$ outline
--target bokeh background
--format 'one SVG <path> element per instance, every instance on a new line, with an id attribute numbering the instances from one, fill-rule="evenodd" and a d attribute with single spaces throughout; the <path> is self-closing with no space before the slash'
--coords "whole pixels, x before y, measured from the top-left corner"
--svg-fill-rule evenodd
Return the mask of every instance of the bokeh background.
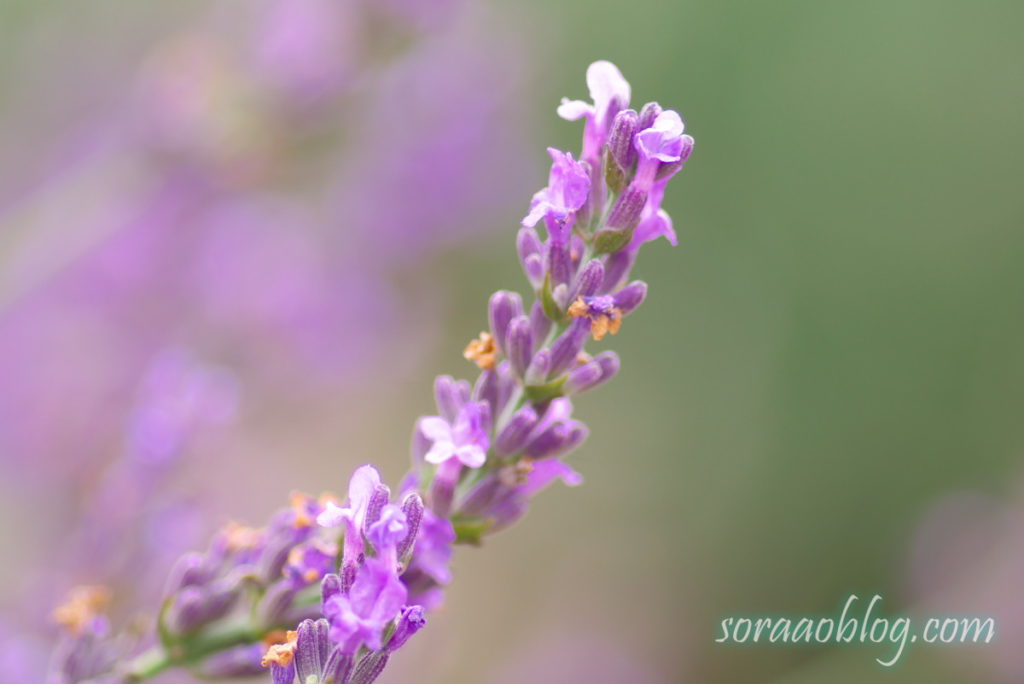
<path id="1" fill-rule="evenodd" d="M 605 346 L 619 350 L 625 367 L 613 384 L 578 402 L 592 436 L 574 460 L 587 484 L 545 492 L 521 525 L 457 555 L 446 608 L 381 679 L 388 682 L 690 682 L 701 683 L 1019 682 L 1024 676 L 1024 420 L 1024 170 L 1024 5 L 1012 2 L 711 3 L 638 1 L 625 5 L 527 0 L 362 3 L 355 0 L 140 3 L 3 0 L 0 7 L 0 543 L 1 682 L 37 682 L 51 636 L 47 614 L 70 584 L 101 581 L 115 584 L 122 612 L 152 608 L 168 563 L 229 518 L 258 524 L 294 490 L 344 489 L 350 469 L 372 459 L 392 482 L 404 471 L 412 422 L 431 408 L 430 379 L 438 372 L 469 375 L 460 349 L 480 329 L 491 290 L 524 284 L 512 250 L 515 226 L 546 174 L 544 146 L 577 149 L 580 128 L 553 115 L 560 96 L 583 97 L 585 65 L 603 57 L 621 66 L 639 103 L 653 98 L 682 112 L 698 146 L 666 201 L 681 240 L 647 248 L 637 273 L 653 285 L 648 302 Z M 997 643 L 979 648 L 912 645 L 892 671 L 875 664 L 887 647 L 725 647 L 712 643 L 724 615 L 833 614 L 849 593 L 883 595 L 888 615 L 992 614 L 998 619 Z"/>

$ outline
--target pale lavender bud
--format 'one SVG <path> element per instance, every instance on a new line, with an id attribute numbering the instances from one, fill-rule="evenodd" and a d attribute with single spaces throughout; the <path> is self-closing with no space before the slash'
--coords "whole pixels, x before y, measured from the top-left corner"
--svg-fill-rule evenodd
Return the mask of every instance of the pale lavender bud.
<path id="1" fill-rule="evenodd" d="M 355 655 L 343 653 L 340 648 L 336 648 L 329 654 L 323 669 L 323 675 L 320 684 L 344 684 L 350 681 L 349 677 L 353 669 L 355 661 Z"/>
<path id="2" fill-rule="evenodd" d="M 386 647 L 388 652 L 394 652 L 403 646 L 408 640 L 412 636 L 426 625 L 426 620 L 423 607 L 418 605 L 412 605 L 404 608 L 398 619 L 395 630 Z"/>
<path id="3" fill-rule="evenodd" d="M 599 354 L 588 362 L 570 371 L 563 389 L 566 395 L 571 395 L 595 388 L 613 378 L 618 372 L 620 363 L 618 355 L 610 350 Z"/>
<path id="4" fill-rule="evenodd" d="M 635 262 L 637 255 L 636 250 L 621 250 L 608 256 L 605 266 L 605 272 L 604 281 L 601 287 L 601 291 L 607 292 L 616 290 L 620 285 L 628 276 Z"/>
<path id="5" fill-rule="evenodd" d="M 531 432 L 536 425 L 539 418 L 533 407 L 525 406 L 513 414 L 508 423 L 499 434 L 496 440 L 496 448 L 501 455 L 508 455 L 518 452 L 525 444 Z"/>
<path id="6" fill-rule="evenodd" d="M 462 468 L 461 462 L 456 458 L 450 458 L 439 465 L 430 488 L 430 508 L 439 516 L 446 517 L 450 510 L 455 488 Z"/>
<path id="7" fill-rule="evenodd" d="M 205 679 L 221 679 L 250 677 L 262 674 L 265 670 L 261 664 L 264 648 L 261 644 L 249 644 L 231 648 L 209 656 L 203 660 L 197 671 L 200 676 Z"/>
<path id="8" fill-rule="evenodd" d="M 271 665 L 272 684 L 294 684 L 295 672 L 294 662 L 284 666 L 276 664 Z"/>
<path id="9" fill-rule="evenodd" d="M 492 406 L 489 401 L 490 410 L 489 415 L 494 416 L 500 415 L 505 406 L 510 399 L 518 386 L 517 378 L 511 371 L 508 361 L 503 361 L 495 367 L 494 379 L 495 398 Z"/>
<path id="10" fill-rule="evenodd" d="M 642 281 L 633 281 L 615 294 L 613 298 L 614 304 L 624 315 L 629 314 L 642 304 L 646 296 L 648 287 L 646 283 Z"/>
<path id="11" fill-rule="evenodd" d="M 274 625 L 286 624 L 290 622 L 294 625 L 293 612 L 296 597 L 302 587 L 292 582 L 286 580 L 282 580 L 270 585 L 260 600 L 256 611 L 263 623 L 263 624 Z"/>
<path id="12" fill-rule="evenodd" d="M 371 526 L 379 521 L 384 508 L 388 503 L 390 499 L 390 489 L 385 485 L 381 483 L 374 486 L 368 502 L 362 532 L 365 538 Z"/>
<path id="13" fill-rule="evenodd" d="M 424 504 L 422 499 L 417 493 L 411 493 L 405 497 L 402 506 L 402 511 L 406 517 L 406 522 L 408 531 L 406 537 L 399 543 L 397 555 L 400 560 L 405 558 L 406 555 L 412 551 L 424 512 Z"/>
<path id="14" fill-rule="evenodd" d="M 525 384 L 530 385 L 540 385 L 545 383 L 548 377 L 551 364 L 551 351 L 548 349 L 540 349 L 534 357 L 524 377 Z"/>
<path id="15" fill-rule="evenodd" d="M 291 550 L 300 539 L 301 531 L 291 528 L 276 531 L 269 539 L 257 562 L 259 576 L 266 581 L 273 581 L 280 577 L 286 564 Z"/>
<path id="16" fill-rule="evenodd" d="M 352 559 L 343 561 L 339 574 L 341 582 L 341 593 L 347 595 L 355 580 L 359 567 L 359 563 L 362 558 L 362 553 L 359 560 Z"/>
<path id="17" fill-rule="evenodd" d="M 499 393 L 499 386 L 498 375 L 495 369 L 488 369 L 481 372 L 474 386 L 472 397 L 474 401 L 481 401 L 487 403 L 491 411 L 491 415 L 498 415 L 499 411 L 497 405 Z M 433 441 L 426 441 L 426 448 L 423 452 L 424 454 L 432 447 Z"/>
<path id="18" fill-rule="evenodd" d="M 605 382 L 613 378 L 618 372 L 620 368 L 620 360 L 618 354 L 613 351 L 606 351 L 597 355 L 594 359 L 601 365 L 602 371 L 601 383 Z"/>
<path id="19" fill-rule="evenodd" d="M 352 657 L 341 654 L 329 636 L 330 626 L 327 620 L 321 618 L 303 620 L 296 629 L 297 635 L 293 661 L 300 684 L 341 684 L 346 681 L 352 665 Z"/>
<path id="20" fill-rule="evenodd" d="M 662 107 L 656 102 L 649 102 L 640 110 L 637 130 L 643 130 L 651 128 L 657 118 L 663 111 Z"/>
<path id="21" fill-rule="evenodd" d="M 533 343 L 530 319 L 526 316 L 518 316 L 510 322 L 507 341 L 507 354 L 512 372 L 521 377 L 525 374 L 533 355 Z"/>
<path id="22" fill-rule="evenodd" d="M 558 377 L 573 364 L 583 349 L 590 332 L 590 322 L 584 317 L 573 319 L 566 331 L 555 340 L 551 347 L 551 357 L 548 378 Z"/>
<path id="23" fill-rule="evenodd" d="M 389 653 L 386 651 L 376 651 L 368 654 L 360 660 L 356 667 L 349 684 L 372 684 L 379 676 L 384 669 L 389 659 Z"/>
<path id="24" fill-rule="evenodd" d="M 601 366 L 593 360 L 576 367 L 569 371 L 567 378 L 563 387 L 563 391 L 567 396 L 576 394 L 594 385 L 601 379 L 603 372 Z"/>
<path id="25" fill-rule="evenodd" d="M 542 243 L 535 229 L 531 227 L 524 227 L 519 230 L 517 237 L 517 249 L 521 262 L 530 256 L 542 253 Z"/>
<path id="26" fill-rule="evenodd" d="M 549 242 L 548 261 L 553 285 L 563 284 L 567 284 L 571 281 L 573 274 L 573 268 L 570 250 L 569 242 L 552 239 Z"/>
<path id="27" fill-rule="evenodd" d="M 168 583 L 168 594 L 176 592 L 185 587 L 205 584 L 212 578 L 212 574 L 203 555 L 195 552 L 189 552 L 184 554 L 177 560 L 170 573 Z"/>
<path id="28" fill-rule="evenodd" d="M 553 288 L 551 295 L 553 300 L 559 309 L 563 309 L 567 308 L 569 301 L 569 292 L 568 285 L 563 283 Z"/>
<path id="29" fill-rule="evenodd" d="M 545 269 L 543 256 L 539 254 L 529 255 L 522 263 L 525 274 L 532 287 L 536 290 L 542 286 L 545 278 Z"/>
<path id="30" fill-rule="evenodd" d="M 648 191 L 634 184 L 629 187 L 618 199 L 609 216 L 606 223 L 608 228 L 631 230 L 639 223 L 640 217 L 648 198 Z"/>
<path id="31" fill-rule="evenodd" d="M 584 424 L 573 420 L 568 421 L 554 425 L 533 440 L 526 448 L 526 455 L 536 460 L 558 456 L 567 453 L 580 445 L 585 439 L 588 434 L 588 430 Z"/>
<path id="32" fill-rule="evenodd" d="M 433 446 L 433 441 L 428 438 L 420 428 L 418 420 L 414 427 L 410 448 L 411 459 L 414 468 L 418 468 L 424 461 L 425 456 Z"/>
<path id="33" fill-rule="evenodd" d="M 471 516 L 482 515 L 492 503 L 495 497 L 503 487 L 499 477 L 495 473 L 485 477 L 479 482 L 473 485 L 463 498 L 459 506 L 459 513 Z"/>
<path id="34" fill-rule="evenodd" d="M 602 260 L 598 259 L 591 259 L 579 272 L 568 300 L 575 301 L 577 297 L 594 295 L 599 291 L 604 279 L 605 269 Z"/>
<path id="35" fill-rule="evenodd" d="M 514 318 L 523 314 L 523 307 L 521 297 L 517 292 L 500 291 L 492 295 L 489 304 L 489 319 L 491 331 L 495 343 L 501 351 L 505 351 L 509 323 Z"/>
<path id="36" fill-rule="evenodd" d="M 176 634 L 187 634 L 208 623 L 223 617 L 233 606 L 237 600 L 241 590 L 241 581 L 236 577 L 228 577 L 201 588 L 193 586 L 187 587 L 173 597 L 167 613 L 166 621 L 169 631 Z"/>
<path id="37" fill-rule="evenodd" d="M 549 333 L 552 326 L 552 322 L 547 316 L 544 311 L 543 306 L 539 301 L 535 301 L 532 307 L 530 315 L 531 325 L 531 334 L 533 339 L 537 345 L 543 345 Z"/>
<path id="38" fill-rule="evenodd" d="M 342 579 L 338 574 L 330 573 L 325 575 L 321 583 L 321 598 L 322 602 L 326 602 L 331 597 L 342 592 Z"/>
<path id="39" fill-rule="evenodd" d="M 544 278 L 543 245 L 535 229 L 531 228 L 521 228 L 517 237 L 517 248 L 521 264 L 525 274 L 535 289 L 542 285 Z"/>
<path id="40" fill-rule="evenodd" d="M 449 375 L 436 377 L 434 388 L 439 415 L 449 421 L 454 420 L 463 404 L 469 400 L 470 387 L 467 381 L 457 381 Z"/>
<path id="41" fill-rule="evenodd" d="M 618 112 L 613 122 L 608 143 L 608 150 L 612 160 L 616 162 L 621 172 L 626 173 L 631 169 L 636 160 L 636 153 L 633 143 L 633 137 L 638 129 L 639 116 L 635 110 L 629 109 Z"/>

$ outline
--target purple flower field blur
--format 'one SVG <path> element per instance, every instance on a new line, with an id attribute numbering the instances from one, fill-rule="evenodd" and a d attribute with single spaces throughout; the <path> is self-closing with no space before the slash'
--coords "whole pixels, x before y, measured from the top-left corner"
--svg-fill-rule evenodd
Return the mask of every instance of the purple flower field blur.
<path id="1" fill-rule="evenodd" d="M 2 187 L 0 213 L 9 241 L 0 288 L 0 455 L 17 480 L 5 482 L 3 511 L 39 524 L 5 531 L 22 550 L 8 565 L 0 598 L 5 624 L 0 659 L 0 681 L 40 681 L 55 633 L 48 612 L 74 584 L 101 584 L 117 587 L 115 608 L 154 611 L 169 567 L 181 552 L 199 545 L 247 494 L 195 481 L 212 458 L 226 471 L 242 467 L 254 415 L 303 415 L 305 425 L 330 424 L 339 406 L 356 400 L 363 388 L 423 363 L 441 306 L 427 265 L 449 245 L 479 239 L 495 227 L 494 209 L 510 211 L 527 180 L 521 115 L 511 106 L 525 67 L 502 54 L 513 46 L 485 30 L 495 19 L 471 13 L 457 0 L 425 11 L 417 4 L 263 0 L 255 3 L 220 2 L 176 14 L 168 25 L 146 27 L 153 37 L 131 69 L 94 82 L 109 99 L 103 108 L 66 126 L 25 126 L 32 139 L 5 141 L 33 172 Z M 39 67 L 24 78 L 60 79 L 62 74 Z M 481 40 L 491 47 L 480 60 Z"/>

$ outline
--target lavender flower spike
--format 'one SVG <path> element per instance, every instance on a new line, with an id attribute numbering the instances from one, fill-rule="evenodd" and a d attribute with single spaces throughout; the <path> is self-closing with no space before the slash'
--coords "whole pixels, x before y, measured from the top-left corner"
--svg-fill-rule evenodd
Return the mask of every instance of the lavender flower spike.
<path id="1" fill-rule="evenodd" d="M 413 435 L 413 469 L 402 481 L 399 505 L 373 465 L 363 465 L 351 475 L 346 502 L 298 495 L 262 529 L 231 525 L 217 535 L 206 554 L 186 554 L 174 568 L 155 631 L 160 640 L 151 650 L 126 659 L 96 608 L 102 595 L 84 593 L 56 616 L 68 631 L 56 656 L 56 682 L 143 682 L 169 667 L 190 665 L 198 672 L 234 674 L 251 671 L 259 642 L 271 644 L 259 660 L 277 684 L 363 684 L 375 681 L 396 651 L 426 624 L 426 613 L 442 605 L 444 586 L 454 579 L 451 565 L 454 544 L 480 545 L 485 537 L 522 519 L 536 495 L 556 480 L 576 486 L 582 477 L 564 460 L 585 441 L 590 429 L 573 415 L 572 396 L 601 386 L 620 371 L 620 357 L 610 350 L 589 356 L 586 344 L 618 332 L 624 317 L 636 311 L 649 293 L 646 283 L 629 279 L 643 245 L 660 235 L 676 240 L 661 204 L 668 183 L 682 167 L 693 146 L 678 114 L 651 103 L 638 114 L 627 109 L 631 88 L 610 62 L 595 62 L 586 75 L 594 103 L 564 102 L 558 112 L 568 119 L 587 117 L 581 161 L 555 149 L 548 187 L 537 194 L 517 238 L 517 252 L 535 299 L 525 308 L 520 294 L 503 290 L 490 297 L 487 331 L 467 347 L 464 356 L 480 370 L 475 383 L 443 375 L 435 382 L 436 415 L 420 418 Z M 544 241 L 531 226 L 543 220 L 548 230 Z"/>

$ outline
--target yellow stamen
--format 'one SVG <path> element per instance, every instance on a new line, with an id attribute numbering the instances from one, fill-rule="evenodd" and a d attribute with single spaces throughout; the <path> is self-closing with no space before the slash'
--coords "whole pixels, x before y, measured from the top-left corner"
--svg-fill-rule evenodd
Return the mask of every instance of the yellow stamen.
<path id="1" fill-rule="evenodd" d="M 607 334 L 616 334 L 621 327 L 622 313 L 620 309 L 616 307 L 611 309 L 609 313 L 592 313 L 581 296 L 571 304 L 567 312 L 569 316 L 576 318 L 587 317 L 591 323 L 591 334 L 595 340 L 600 340 Z"/>
<path id="2" fill-rule="evenodd" d="M 261 532 L 257 529 L 232 521 L 225 525 L 222 531 L 226 539 L 228 549 L 232 551 L 251 549 L 255 547 L 259 544 L 261 536 Z"/>
<path id="3" fill-rule="evenodd" d="M 293 526 L 298 529 L 310 527 L 313 523 L 313 519 L 310 515 L 308 509 L 312 499 L 307 495 L 300 492 L 292 492 L 290 499 L 291 507 L 295 514 L 295 519 L 293 522 Z"/>
<path id="4" fill-rule="evenodd" d="M 581 297 L 579 297 L 571 304 L 567 312 L 569 316 L 576 318 L 586 316 L 589 314 L 589 309 Z"/>
<path id="5" fill-rule="evenodd" d="M 52 616 L 55 622 L 73 634 L 80 634 L 89 622 L 101 613 L 110 601 L 110 591 L 106 587 L 98 586 L 79 586 L 72 589 L 67 600 L 53 611 Z"/>
<path id="6" fill-rule="evenodd" d="M 485 331 L 480 333 L 478 338 L 471 341 L 464 350 L 464 358 L 473 362 L 482 370 L 489 370 L 494 368 L 497 349 L 492 335 Z"/>
<path id="7" fill-rule="evenodd" d="M 297 631 L 287 631 L 284 636 L 285 642 L 270 645 L 267 651 L 261 659 L 261 667 L 268 667 L 272 664 L 283 666 L 287 666 L 293 661 L 297 640 Z"/>

